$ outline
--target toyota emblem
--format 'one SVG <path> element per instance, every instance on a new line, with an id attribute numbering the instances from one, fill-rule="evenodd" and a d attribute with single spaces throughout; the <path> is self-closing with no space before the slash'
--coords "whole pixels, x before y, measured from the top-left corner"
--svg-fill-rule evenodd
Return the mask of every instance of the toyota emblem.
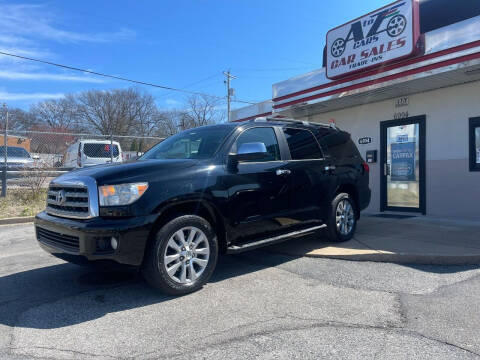
<path id="1" fill-rule="evenodd" d="M 56 204 L 60 206 L 63 205 L 66 201 L 66 195 L 64 190 L 61 190 L 57 192 L 56 197 Z"/>

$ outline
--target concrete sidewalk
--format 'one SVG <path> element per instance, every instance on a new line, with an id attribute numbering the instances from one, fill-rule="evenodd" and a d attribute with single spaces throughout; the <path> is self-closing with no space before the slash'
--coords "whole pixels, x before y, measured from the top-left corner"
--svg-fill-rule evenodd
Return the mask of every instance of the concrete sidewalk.
<path id="1" fill-rule="evenodd" d="M 345 243 L 329 243 L 324 232 L 320 232 L 318 235 L 295 239 L 266 248 L 269 251 L 297 256 L 323 257 L 359 261 L 369 261 L 403 263 L 448 265 L 480 264 L 480 222 L 457 221 L 432 218 L 421 216 L 405 219 L 392 219 L 370 216 L 366 215 L 359 221 L 355 238 Z"/>

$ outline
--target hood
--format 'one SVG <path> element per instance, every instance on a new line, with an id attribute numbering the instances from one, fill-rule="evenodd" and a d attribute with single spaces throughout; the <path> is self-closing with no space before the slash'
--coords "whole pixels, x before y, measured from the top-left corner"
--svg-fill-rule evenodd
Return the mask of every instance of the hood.
<path id="1" fill-rule="evenodd" d="M 59 182 L 63 180 L 71 180 L 77 177 L 91 177 L 95 179 L 99 185 L 106 184 L 113 184 L 144 181 L 161 174 L 169 173 L 178 169 L 184 169 L 195 165 L 198 161 L 187 159 L 172 159 L 168 160 L 138 160 L 133 162 L 118 164 L 105 164 L 93 166 L 72 171 L 59 177 L 55 180 Z"/>

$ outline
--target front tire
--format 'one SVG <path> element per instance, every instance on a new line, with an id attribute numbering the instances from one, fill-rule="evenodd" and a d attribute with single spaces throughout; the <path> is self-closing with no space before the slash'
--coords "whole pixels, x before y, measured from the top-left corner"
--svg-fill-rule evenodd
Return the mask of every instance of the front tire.
<path id="1" fill-rule="evenodd" d="M 142 273 L 147 282 L 153 287 L 167 294 L 174 295 L 184 295 L 200 289 L 210 278 L 215 268 L 218 256 L 218 245 L 216 235 L 209 222 L 199 216 L 191 215 L 184 215 L 176 218 L 165 224 L 157 233 L 153 242 L 147 251 L 142 269 Z"/>
<path id="2" fill-rule="evenodd" d="M 356 229 L 357 221 L 357 208 L 352 198 L 346 193 L 340 193 L 335 196 L 331 203 L 327 225 L 330 242 L 340 242 L 347 241 L 353 238 Z"/>

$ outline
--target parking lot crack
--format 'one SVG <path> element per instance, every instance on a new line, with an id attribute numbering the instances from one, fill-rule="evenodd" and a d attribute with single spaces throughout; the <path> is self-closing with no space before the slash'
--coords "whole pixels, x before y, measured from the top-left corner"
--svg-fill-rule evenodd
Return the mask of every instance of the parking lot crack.
<path id="1" fill-rule="evenodd" d="M 421 338 L 438 343 L 464 351 L 475 356 L 480 356 L 479 354 L 467 348 L 448 342 L 425 336 L 419 333 L 395 326 L 372 325 L 353 323 L 348 323 L 332 321 L 320 322 L 315 322 L 311 319 L 289 315 L 285 315 L 243 325 L 240 327 L 236 327 L 235 329 L 250 327 L 260 323 L 268 323 L 274 320 L 289 318 L 313 323 L 294 326 L 283 327 L 279 327 L 250 332 L 245 334 L 218 341 L 211 342 L 200 347 L 196 347 L 195 351 L 199 352 L 216 347 L 220 347 L 237 342 L 249 341 L 260 336 L 274 336 L 278 333 L 284 332 L 324 328 L 353 329 L 378 330 L 386 333 L 391 332 L 399 334 L 406 334 L 414 337 Z M 186 349 L 182 352 L 158 355 L 161 350 L 155 350 L 147 354 L 141 354 L 148 357 L 152 356 L 165 359 L 177 358 L 181 358 L 190 353 L 191 349 Z M 227 331 L 216 333 L 217 336 L 227 332 L 232 334 L 232 328 Z M 375 355 L 380 356 L 384 348 L 382 347 Z"/>
<path id="2" fill-rule="evenodd" d="M 474 275 L 474 276 L 451 283 L 442 285 L 436 288 L 431 292 L 427 294 L 421 294 L 423 295 L 427 295 L 429 296 L 433 294 L 438 293 L 442 291 L 451 287 L 456 286 L 463 284 L 480 279 L 480 274 L 479 274 Z"/>
<path id="3" fill-rule="evenodd" d="M 458 349 L 469 353 L 478 357 L 480 357 L 480 353 L 478 353 L 474 351 L 463 346 L 439 339 L 432 337 L 427 336 L 419 332 L 410 330 L 404 330 L 403 332 L 411 335 L 415 335 L 421 338 L 427 339 L 448 346 L 453 347 Z"/>

